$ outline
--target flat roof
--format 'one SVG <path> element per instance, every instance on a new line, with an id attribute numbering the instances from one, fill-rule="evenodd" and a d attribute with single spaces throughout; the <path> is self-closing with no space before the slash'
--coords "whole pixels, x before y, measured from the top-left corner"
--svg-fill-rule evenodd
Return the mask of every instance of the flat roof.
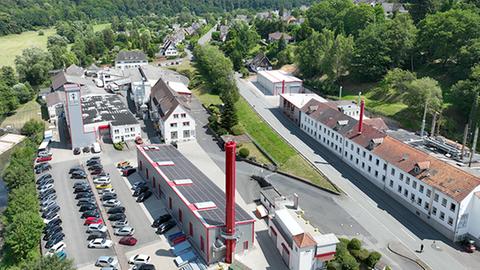
<path id="1" fill-rule="evenodd" d="M 113 94 L 106 94 L 104 95 L 90 95 L 81 97 L 83 120 L 84 125 L 96 123 L 107 122 L 111 123 L 113 126 L 130 125 L 138 124 L 138 122 L 134 115 L 129 111 L 127 107 L 117 95 Z"/>
<path id="2" fill-rule="evenodd" d="M 180 94 L 191 94 L 191 92 L 185 84 L 178 82 L 171 81 L 167 81 L 167 84 L 176 92 Z"/>
<path id="3" fill-rule="evenodd" d="M 327 100 L 316 94 L 311 93 L 307 94 L 301 93 L 283 93 L 285 94 L 281 94 L 281 95 L 284 99 L 289 101 L 291 103 L 296 107 L 300 109 L 301 108 L 312 99 L 314 99 L 320 102 L 324 103 L 328 102 Z"/>
<path id="4" fill-rule="evenodd" d="M 137 146 L 141 153 L 149 158 L 153 166 L 163 174 L 168 179 L 165 179 L 178 195 L 185 200 L 190 208 L 200 219 L 206 226 L 225 226 L 225 214 L 226 202 L 225 193 L 184 156 L 172 145 L 158 145 Z M 236 203 L 236 222 L 249 221 L 255 221 L 250 215 Z M 195 204 L 207 202 L 216 206 L 204 210 L 195 208 Z M 192 184 L 177 184 L 173 181 L 187 179 L 191 180 Z M 162 166 L 158 164 L 168 164 Z"/>
<path id="5" fill-rule="evenodd" d="M 291 236 L 294 236 L 299 234 L 304 233 L 304 231 L 297 221 L 295 219 L 288 211 L 288 209 L 281 209 L 283 210 L 278 210 L 275 212 L 276 218 L 277 218 L 285 225 L 285 229 L 288 231 Z"/>
<path id="6" fill-rule="evenodd" d="M 259 71 L 258 74 L 264 77 L 270 81 L 274 83 L 279 83 L 283 81 L 287 83 L 294 82 L 302 82 L 302 80 L 280 70 L 271 70 L 269 71 Z"/>

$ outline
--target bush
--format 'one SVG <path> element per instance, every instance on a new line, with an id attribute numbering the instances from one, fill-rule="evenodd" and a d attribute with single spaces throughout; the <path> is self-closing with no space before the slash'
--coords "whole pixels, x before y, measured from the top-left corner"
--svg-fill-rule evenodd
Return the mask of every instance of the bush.
<path id="1" fill-rule="evenodd" d="M 239 151 L 239 156 L 243 158 L 247 158 L 249 155 L 250 154 L 249 149 L 245 148 L 241 148 Z"/>
<path id="2" fill-rule="evenodd" d="M 247 68 L 242 66 L 240 69 L 240 73 L 241 73 L 243 78 L 247 78 L 250 74 Z"/>
<path id="3" fill-rule="evenodd" d="M 228 134 L 228 131 L 225 129 L 221 127 L 219 127 L 216 131 L 217 135 L 221 136 L 224 135 Z"/>
<path id="4" fill-rule="evenodd" d="M 236 136 L 241 135 L 245 133 L 245 130 L 243 126 L 237 124 L 236 126 L 235 124 L 235 126 L 231 128 L 231 133 Z"/>
<path id="5" fill-rule="evenodd" d="M 115 149 L 119 151 L 122 151 L 124 146 L 122 142 L 118 142 L 120 143 L 115 143 L 113 144 L 114 148 Z"/>
<path id="6" fill-rule="evenodd" d="M 44 34 L 44 31 L 40 30 L 39 32 L 38 30 L 38 35 L 40 36 L 44 36 L 45 32 Z"/>
<path id="7" fill-rule="evenodd" d="M 45 128 L 43 121 L 39 120 L 32 119 L 28 121 L 27 121 L 22 128 L 21 131 L 22 134 L 29 137 L 35 143 L 39 144 L 43 139 Z"/>
<path id="8" fill-rule="evenodd" d="M 347 246 L 348 250 L 350 251 L 355 250 L 359 250 L 361 249 L 361 245 L 362 245 L 360 240 L 356 238 L 352 238 L 354 239 L 351 239 Z"/>
<path id="9" fill-rule="evenodd" d="M 378 252 L 374 251 L 372 252 L 371 252 L 366 261 L 367 266 L 373 268 L 377 262 L 381 259 L 381 254 Z"/>
<path id="10" fill-rule="evenodd" d="M 357 250 L 351 250 L 351 255 L 355 257 L 357 260 L 362 262 L 366 261 L 370 254 L 368 250 L 361 248 L 363 249 Z"/>

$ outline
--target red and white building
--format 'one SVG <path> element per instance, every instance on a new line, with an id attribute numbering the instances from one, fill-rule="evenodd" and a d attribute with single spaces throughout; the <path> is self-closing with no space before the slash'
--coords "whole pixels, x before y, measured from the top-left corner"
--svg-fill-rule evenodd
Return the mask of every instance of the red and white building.
<path id="1" fill-rule="evenodd" d="M 265 70 L 263 71 L 259 71 L 257 75 L 257 83 L 261 85 L 270 95 L 276 96 L 281 94 L 290 93 L 302 93 L 303 91 L 302 80 L 280 70 Z"/>

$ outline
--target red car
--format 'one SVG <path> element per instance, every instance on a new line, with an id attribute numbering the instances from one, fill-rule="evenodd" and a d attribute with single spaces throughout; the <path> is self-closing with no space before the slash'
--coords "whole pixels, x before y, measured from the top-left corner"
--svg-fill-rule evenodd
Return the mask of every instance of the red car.
<path id="1" fill-rule="evenodd" d="M 37 163 L 44 162 L 52 160 L 52 156 L 46 156 L 44 157 L 38 157 L 36 161 Z"/>
<path id="2" fill-rule="evenodd" d="M 172 243 L 175 245 L 182 242 L 186 240 L 186 236 L 184 235 L 180 235 L 182 236 L 177 237 L 172 240 Z"/>
<path id="3" fill-rule="evenodd" d="M 129 176 L 135 172 L 136 172 L 136 169 L 134 168 L 129 168 L 125 170 L 122 170 L 122 175 L 125 176 Z"/>
<path id="4" fill-rule="evenodd" d="M 143 141 L 141 137 L 136 137 L 135 141 L 137 145 L 138 144 L 143 144 Z"/>
<path id="5" fill-rule="evenodd" d="M 126 236 L 122 238 L 121 238 L 119 242 L 121 244 L 125 245 L 132 246 L 136 245 L 137 241 L 137 239 L 132 236 Z"/>
<path id="6" fill-rule="evenodd" d="M 98 224 L 102 224 L 103 222 L 104 221 L 100 218 L 94 217 L 89 217 L 85 220 L 84 225 Z"/>

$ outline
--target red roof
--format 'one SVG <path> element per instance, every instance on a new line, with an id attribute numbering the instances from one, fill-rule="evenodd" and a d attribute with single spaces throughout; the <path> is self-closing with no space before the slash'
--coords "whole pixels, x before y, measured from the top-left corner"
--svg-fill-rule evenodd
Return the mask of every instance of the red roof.
<path id="1" fill-rule="evenodd" d="M 303 233 L 293 236 L 293 240 L 296 244 L 297 246 L 301 248 L 314 246 L 317 244 L 315 240 L 307 233 Z"/>

